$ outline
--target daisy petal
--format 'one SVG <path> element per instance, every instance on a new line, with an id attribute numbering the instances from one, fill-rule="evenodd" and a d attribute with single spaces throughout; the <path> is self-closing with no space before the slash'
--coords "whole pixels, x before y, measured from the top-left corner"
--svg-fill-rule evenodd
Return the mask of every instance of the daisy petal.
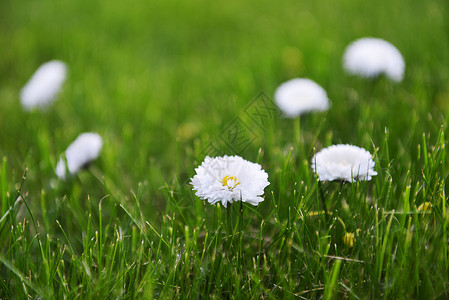
<path id="1" fill-rule="evenodd" d="M 265 187 L 269 185 L 267 173 L 263 170 L 259 164 L 250 162 L 238 156 L 225 156 L 213 158 L 206 157 L 202 164 L 196 170 L 196 175 L 192 178 L 190 183 L 195 191 L 197 196 L 203 200 L 207 200 L 211 205 L 221 201 L 222 205 L 225 207 L 230 203 L 241 200 L 256 206 L 263 201 L 262 197 Z"/>

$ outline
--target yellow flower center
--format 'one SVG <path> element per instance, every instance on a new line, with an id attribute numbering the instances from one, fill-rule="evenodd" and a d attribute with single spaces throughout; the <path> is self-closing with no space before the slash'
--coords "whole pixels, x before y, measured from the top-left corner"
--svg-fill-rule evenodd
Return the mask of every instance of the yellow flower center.
<path id="1" fill-rule="evenodd" d="M 221 181 L 221 182 L 223 186 L 228 188 L 229 190 L 233 190 L 236 186 L 240 184 L 240 182 L 238 182 L 237 177 L 233 176 L 225 175 Z"/>

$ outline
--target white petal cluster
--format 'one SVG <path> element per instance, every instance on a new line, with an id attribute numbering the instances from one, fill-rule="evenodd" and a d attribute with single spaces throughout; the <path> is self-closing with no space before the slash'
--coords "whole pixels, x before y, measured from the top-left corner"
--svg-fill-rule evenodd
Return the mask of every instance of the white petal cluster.
<path id="1" fill-rule="evenodd" d="M 250 162 L 238 156 L 227 156 L 211 158 L 207 156 L 201 165 L 195 169 L 196 174 L 191 180 L 191 184 L 196 192 L 197 196 L 204 200 L 208 200 L 209 203 L 214 204 L 221 201 L 224 207 L 229 203 L 241 200 L 256 206 L 264 200 L 261 196 L 263 195 L 265 187 L 269 185 L 267 173 L 262 168 L 259 164 Z"/>
<path id="2" fill-rule="evenodd" d="M 297 78 L 288 81 L 280 85 L 275 92 L 274 97 L 276 104 L 286 117 L 291 118 L 295 118 L 304 113 L 315 111 L 325 111 L 329 109 L 329 100 L 326 92 L 320 85 L 309 79 L 301 78 Z"/>
<path id="3" fill-rule="evenodd" d="M 333 145 L 318 152 L 312 159 L 312 168 L 317 175 L 320 181 L 331 181 L 338 180 L 352 182 L 363 180 L 368 181 L 378 173 L 373 169 L 375 164 L 370 153 L 366 149 L 351 145 L 341 144 L 339 145 Z"/>
<path id="4" fill-rule="evenodd" d="M 384 74 L 393 81 L 400 82 L 403 78 L 405 67 L 404 59 L 398 49 L 390 43 L 384 40 L 376 38 L 363 38 L 353 42 L 346 48 L 343 59 L 343 63 L 344 67 L 349 74 L 370 78 L 379 76 L 380 74 Z"/>
<path id="5" fill-rule="evenodd" d="M 20 93 L 20 99 L 23 106 L 26 110 L 31 110 L 35 108 L 43 108 L 52 104 L 56 99 L 56 97 L 62 86 L 66 78 L 67 70 L 65 63 L 55 60 L 43 64 L 35 72 L 27 83 L 22 89 Z"/>
<path id="6" fill-rule="evenodd" d="M 72 175 L 76 173 L 90 162 L 94 160 L 98 157 L 103 144 L 101 136 L 95 133 L 81 133 L 76 139 L 73 143 L 69 145 L 65 152 L 65 159 L 61 156 L 58 162 L 55 170 L 58 177 L 62 179 L 66 178 L 66 169 Z"/>

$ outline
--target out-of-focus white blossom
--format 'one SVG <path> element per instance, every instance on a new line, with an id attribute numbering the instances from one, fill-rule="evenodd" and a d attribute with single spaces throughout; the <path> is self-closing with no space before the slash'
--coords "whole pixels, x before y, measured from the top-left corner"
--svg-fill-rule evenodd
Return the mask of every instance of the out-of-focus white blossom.
<path id="1" fill-rule="evenodd" d="M 329 100 L 326 92 L 320 85 L 309 79 L 301 78 L 297 78 L 288 81 L 280 85 L 275 92 L 274 99 L 276 104 L 286 117 L 291 118 L 295 118 L 301 114 L 313 111 L 325 111 L 329 109 Z"/>
<path id="2" fill-rule="evenodd" d="M 67 70 L 66 64 L 57 60 L 53 60 L 41 65 L 22 89 L 20 93 L 20 99 L 23 106 L 26 110 L 31 110 L 35 108 L 43 108 L 52 104 L 56 99 L 56 97 L 60 90 L 66 78 Z"/>
<path id="3" fill-rule="evenodd" d="M 344 67 L 349 74 L 370 78 L 379 76 L 380 74 L 384 74 L 393 81 L 401 82 L 403 78 L 405 67 L 404 59 L 398 49 L 390 43 L 384 40 L 377 38 L 362 38 L 353 42 L 346 48 L 343 59 L 343 63 Z"/>
<path id="4" fill-rule="evenodd" d="M 85 166 L 92 161 L 98 158 L 100 151 L 102 147 L 103 143 L 101 136 L 96 133 L 81 133 L 73 143 L 69 145 L 69 146 L 65 152 L 65 160 L 62 155 L 58 162 L 55 171 L 58 177 L 62 179 L 66 178 L 67 169 L 70 175 L 72 175 L 76 173 Z"/>

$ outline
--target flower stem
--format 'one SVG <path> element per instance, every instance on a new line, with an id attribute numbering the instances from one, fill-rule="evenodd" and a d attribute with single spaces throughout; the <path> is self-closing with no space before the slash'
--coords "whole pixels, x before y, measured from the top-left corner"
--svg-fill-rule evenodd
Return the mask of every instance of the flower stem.
<path id="1" fill-rule="evenodd" d="M 327 206 L 326 206 L 324 194 L 322 189 L 322 185 L 321 181 L 318 180 L 318 187 L 321 203 L 322 203 L 323 209 L 325 213 L 325 220 L 327 225 L 329 225 L 329 221 L 328 214 Z"/>
<path id="2" fill-rule="evenodd" d="M 226 209 L 226 219 L 227 227 L 226 234 L 226 238 L 227 252 L 229 252 L 231 247 L 232 228 L 231 213 L 231 205 L 232 204 L 228 203 Z M 229 255 L 228 256 L 229 258 Z"/>
<path id="3" fill-rule="evenodd" d="M 239 237 L 239 256 L 238 263 L 239 269 L 241 272 L 242 268 L 243 259 L 242 254 L 242 250 L 243 232 L 243 202 L 241 198 L 240 203 L 240 210 L 239 229 L 240 232 Z"/>
<path id="4" fill-rule="evenodd" d="M 300 127 L 301 129 L 300 122 L 300 117 L 298 117 L 294 119 L 294 139 L 295 145 L 297 149 L 298 152 L 301 144 Z"/>

